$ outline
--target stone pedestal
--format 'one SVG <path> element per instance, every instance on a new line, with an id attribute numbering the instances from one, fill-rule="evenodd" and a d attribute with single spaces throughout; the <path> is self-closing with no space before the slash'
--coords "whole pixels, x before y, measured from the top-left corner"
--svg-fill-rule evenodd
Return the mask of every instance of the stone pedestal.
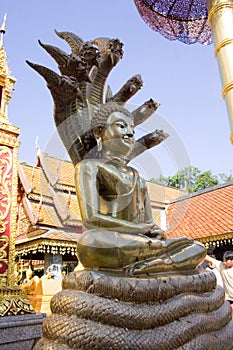
<path id="1" fill-rule="evenodd" d="M 41 325 L 45 318 L 45 314 L 26 314 L 28 315 L 5 316 L 0 318 L 0 350 L 31 350 L 36 343 L 38 339 L 42 336 L 42 329 Z"/>
<path id="2" fill-rule="evenodd" d="M 216 279 L 214 273 L 200 269 L 193 271 L 180 271 L 176 273 L 158 274 L 152 276 L 130 277 L 113 275 L 94 271 L 87 271 L 73 272 L 63 278 L 63 290 L 54 296 L 51 301 L 51 315 L 47 317 L 42 326 L 43 336 L 32 350 L 69 350 L 73 349 L 86 350 L 103 350 L 107 349 L 116 350 L 133 350 L 137 349 L 150 350 L 233 350 L 233 322 L 230 304 L 225 299 L 224 290 L 220 287 L 216 287 Z"/>

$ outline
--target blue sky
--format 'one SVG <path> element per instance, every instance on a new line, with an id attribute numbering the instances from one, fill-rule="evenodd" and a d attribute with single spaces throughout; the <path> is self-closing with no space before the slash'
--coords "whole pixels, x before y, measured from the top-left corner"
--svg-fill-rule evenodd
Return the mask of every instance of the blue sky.
<path id="1" fill-rule="evenodd" d="M 173 175 L 182 168 L 189 165 L 198 166 L 202 171 L 211 170 L 213 174 L 225 173 L 229 174 L 233 168 L 231 161 L 233 147 L 229 140 L 230 131 L 226 107 L 221 95 L 221 84 L 217 63 L 214 57 L 214 46 L 192 45 L 186 45 L 177 41 L 169 41 L 150 29 L 140 16 L 132 0 L 122 0 L 114 1 L 108 0 L 91 1 L 68 0 L 66 2 L 59 0 L 39 1 L 23 0 L 2 0 L 0 4 L 0 23 L 7 12 L 7 31 L 4 37 L 4 45 L 8 58 L 8 63 L 12 74 L 17 80 L 8 111 L 9 121 L 21 129 L 19 159 L 30 164 L 35 162 L 36 154 L 35 141 L 38 136 L 40 148 L 58 157 L 66 157 L 65 152 L 58 142 L 53 117 L 53 104 L 52 99 L 43 79 L 25 63 L 26 59 L 46 66 L 52 69 L 58 70 L 52 59 L 38 44 L 38 39 L 45 43 L 57 46 L 70 53 L 69 46 L 55 34 L 54 30 L 74 32 L 86 41 L 100 37 L 119 38 L 124 44 L 124 57 L 111 73 L 107 82 L 115 93 L 127 79 L 136 74 L 141 74 L 145 86 L 131 99 L 129 108 L 133 108 L 152 98 L 161 104 L 156 114 L 145 124 L 139 128 L 138 135 L 157 128 L 161 128 L 170 133 L 170 137 L 162 144 L 133 162 L 147 179 L 161 175 Z"/>

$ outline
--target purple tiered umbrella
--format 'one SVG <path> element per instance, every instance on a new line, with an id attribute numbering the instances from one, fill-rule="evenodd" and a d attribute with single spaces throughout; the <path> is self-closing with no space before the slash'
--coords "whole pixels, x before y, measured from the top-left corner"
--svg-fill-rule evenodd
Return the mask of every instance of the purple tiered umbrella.
<path id="1" fill-rule="evenodd" d="M 158 32 L 170 40 L 178 40 L 186 44 L 192 44 L 196 43 L 207 44 L 215 43 L 215 56 L 217 60 L 220 72 L 223 87 L 222 91 L 222 95 L 226 103 L 229 119 L 231 134 L 230 138 L 233 145 L 233 52 L 233 0 L 134 0 L 136 6 L 142 18 L 154 31 Z"/>
<path id="2" fill-rule="evenodd" d="M 142 18 L 153 30 L 158 32 L 168 39 L 171 40 L 178 40 L 186 44 L 193 44 L 197 42 L 204 44 L 211 44 L 212 42 L 211 29 L 208 22 L 208 13 L 206 0 L 134 0 L 136 6 Z"/>
<path id="3" fill-rule="evenodd" d="M 186 44 L 192 44 L 199 43 L 208 45 L 212 43 L 211 29 L 208 23 L 208 14 L 206 0 L 134 0 L 136 6 L 141 16 L 151 29 L 161 34 L 169 40 L 179 40 Z"/>

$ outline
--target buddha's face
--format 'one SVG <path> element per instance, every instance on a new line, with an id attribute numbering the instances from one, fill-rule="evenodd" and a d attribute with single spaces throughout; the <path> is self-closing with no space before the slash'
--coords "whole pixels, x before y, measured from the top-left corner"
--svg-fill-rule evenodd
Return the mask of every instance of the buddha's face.
<path id="1" fill-rule="evenodd" d="M 121 112 L 113 112 L 109 116 L 105 127 L 102 132 L 101 136 L 103 144 L 103 150 L 119 155 L 127 156 L 133 149 L 135 145 L 134 130 L 134 125 L 132 117 L 128 116 Z"/>

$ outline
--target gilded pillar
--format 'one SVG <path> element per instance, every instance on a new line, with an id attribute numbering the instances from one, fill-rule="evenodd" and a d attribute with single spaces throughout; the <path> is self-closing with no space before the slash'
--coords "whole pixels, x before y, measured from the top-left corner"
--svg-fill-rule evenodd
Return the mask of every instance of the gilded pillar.
<path id="1" fill-rule="evenodd" d="M 1 123 L 0 128 L 0 206 L 0 287 L 15 287 L 14 265 L 15 247 L 16 218 L 17 212 L 17 156 L 19 144 L 17 137 L 19 134 L 19 129 L 10 124 L 5 124 Z"/>
<path id="2" fill-rule="evenodd" d="M 233 143 L 233 0 L 207 0 L 208 8 L 208 17 L 212 32 L 212 35 L 215 46 L 215 56 L 217 60 L 221 78 L 222 86 L 222 96 L 225 100 L 229 118 L 230 128 L 231 135 L 230 136 L 231 143 Z"/>
<path id="3" fill-rule="evenodd" d="M 17 197 L 18 173 L 17 169 L 19 144 L 18 137 L 20 132 L 18 128 L 10 123 L 7 116 L 8 103 L 11 97 L 11 93 L 15 79 L 10 76 L 10 71 L 6 59 L 6 54 L 3 48 L 1 37 L 0 46 L 0 316 L 15 315 L 34 312 L 26 296 L 22 293 L 21 289 L 17 286 L 15 274 L 15 246 L 17 215 Z"/>

